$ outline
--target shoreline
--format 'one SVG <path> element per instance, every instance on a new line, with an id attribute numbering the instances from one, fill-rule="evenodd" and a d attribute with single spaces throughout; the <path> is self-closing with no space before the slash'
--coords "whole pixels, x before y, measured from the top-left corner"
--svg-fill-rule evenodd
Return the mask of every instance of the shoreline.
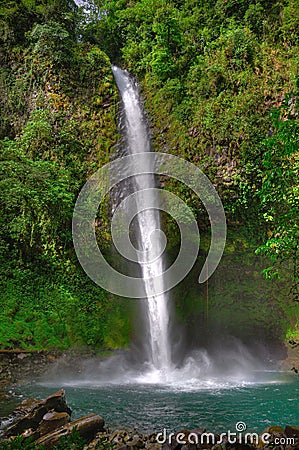
<path id="1" fill-rule="evenodd" d="M 120 429 L 112 430 L 106 427 L 105 420 L 97 414 L 89 414 L 73 421 L 71 419 L 72 411 L 66 402 L 65 391 L 61 390 L 42 400 L 28 398 L 15 408 L 10 422 L 2 431 L 1 440 L 7 443 L 5 448 L 10 449 L 10 442 L 14 440 L 25 442 L 30 438 L 33 443 L 32 448 L 49 450 L 58 445 L 60 449 L 63 438 L 65 447 L 80 450 L 110 449 L 119 450 L 137 450 L 141 449 L 156 450 L 191 450 L 198 449 L 215 450 L 232 449 L 236 450 L 267 449 L 280 445 L 274 448 L 293 450 L 298 449 L 299 439 L 299 426 L 288 425 L 283 428 L 278 426 L 269 426 L 261 433 L 247 432 L 244 422 L 237 422 L 235 430 L 219 434 L 205 428 L 185 429 L 170 433 L 165 429 L 161 432 L 155 432 L 148 434 L 142 433 L 137 430 Z M 11 448 L 15 448 L 13 441 Z"/>
<path id="2" fill-rule="evenodd" d="M 261 433 L 247 432 L 243 422 L 238 422 L 234 432 L 229 431 L 219 434 L 203 428 L 185 429 L 169 433 L 165 429 L 161 432 L 155 432 L 148 434 L 142 433 L 137 430 L 119 429 L 110 431 L 106 426 L 103 418 L 96 414 L 90 414 L 71 422 L 72 411 L 66 402 L 65 391 L 61 390 L 42 400 L 28 398 L 15 408 L 11 422 L 2 430 L 1 441 L 6 443 L 6 449 L 15 448 L 13 440 L 22 441 L 21 448 L 30 437 L 32 448 L 49 450 L 58 445 L 61 449 L 61 443 L 63 439 L 65 448 L 70 448 L 78 450 L 105 450 L 109 449 L 120 450 L 137 450 L 141 449 L 156 450 L 192 450 L 196 449 L 215 450 L 232 449 L 236 450 L 253 449 L 266 449 L 273 448 L 273 445 L 280 446 L 275 448 L 294 450 L 298 449 L 299 439 L 299 427 L 288 425 L 283 428 L 278 426 L 269 426 Z"/>
<path id="3" fill-rule="evenodd" d="M 78 375 L 85 361 L 98 359 L 99 361 L 107 357 L 107 354 L 96 354 L 88 349 L 73 349 L 63 352 L 46 352 L 44 351 L 27 353 L 18 351 L 16 352 L 0 353 L 0 417 L 7 418 L 22 399 L 22 385 L 28 385 L 35 382 L 47 372 L 57 373 L 56 367 L 61 368 L 66 374 L 68 370 L 76 371 Z M 277 361 L 277 370 L 289 372 L 295 367 L 299 368 L 299 346 L 295 348 L 289 348 L 287 358 L 281 361 Z M 114 426 L 113 431 L 117 430 L 118 426 Z"/>

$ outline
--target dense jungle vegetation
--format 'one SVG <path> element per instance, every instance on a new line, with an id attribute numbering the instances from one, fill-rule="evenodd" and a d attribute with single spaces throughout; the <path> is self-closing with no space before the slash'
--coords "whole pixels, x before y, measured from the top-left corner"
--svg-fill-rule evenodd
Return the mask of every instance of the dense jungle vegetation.
<path id="1" fill-rule="evenodd" d="M 115 297 L 93 284 L 79 266 L 72 246 L 71 221 L 75 200 L 86 179 L 115 154 L 119 101 L 110 66 L 111 62 L 126 68 L 139 79 L 150 126 L 154 150 L 176 154 L 200 166 L 216 186 L 227 213 L 229 232 L 226 260 L 228 267 L 219 269 L 223 280 L 229 274 L 228 280 L 217 287 L 210 281 L 215 311 L 230 302 L 248 319 L 267 315 L 260 325 L 281 338 L 297 338 L 299 314 L 298 302 L 299 214 L 299 115 L 298 102 L 299 80 L 299 0 L 207 0 L 118 0 L 85 2 L 85 7 L 76 5 L 72 0 L 0 0 L 0 92 L 1 111 L 0 122 L 0 183 L 1 187 L 0 208 L 0 302 L 0 340 L 2 348 L 47 349 L 82 345 L 110 349 L 125 347 L 132 337 L 132 302 Z M 204 316 L 204 294 L 189 283 L 188 298 L 177 304 L 178 313 L 186 323 L 191 316 Z M 201 205 L 192 193 L 167 180 L 166 187 L 181 195 L 196 214 L 201 231 L 208 232 Z M 104 219 L 98 226 L 99 243 L 108 252 L 110 242 L 108 220 Z M 178 244 L 176 231 L 170 219 L 167 224 L 172 249 Z"/>

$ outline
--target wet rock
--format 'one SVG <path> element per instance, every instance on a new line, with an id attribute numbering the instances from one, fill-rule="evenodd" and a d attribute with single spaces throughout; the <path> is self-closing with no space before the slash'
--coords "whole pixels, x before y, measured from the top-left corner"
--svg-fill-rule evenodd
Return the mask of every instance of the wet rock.
<path id="1" fill-rule="evenodd" d="M 90 414 L 63 426 L 60 428 L 43 436 L 36 440 L 36 444 L 39 445 L 44 446 L 46 450 L 50 449 L 57 444 L 60 439 L 64 436 L 70 435 L 75 428 L 81 437 L 88 442 L 92 441 L 97 433 L 104 430 L 104 422 L 103 418 L 95 414 Z"/>
<path id="2" fill-rule="evenodd" d="M 5 437 L 9 437 L 24 433 L 25 430 L 31 429 L 36 430 L 43 418 L 49 411 L 53 410 L 59 413 L 67 413 L 70 417 L 71 413 L 71 410 L 66 403 L 64 390 L 61 390 L 43 400 L 29 399 L 24 400 L 13 412 L 13 424 L 4 431 Z"/>
<path id="3" fill-rule="evenodd" d="M 70 415 L 66 412 L 57 412 L 54 410 L 50 410 L 49 412 L 44 415 L 42 420 L 37 430 L 40 436 L 47 434 L 65 425 L 70 422 Z"/>
<path id="4" fill-rule="evenodd" d="M 160 444 L 148 442 L 145 443 L 145 448 L 151 450 L 162 450 L 162 445 Z"/>
<path id="5" fill-rule="evenodd" d="M 127 431 L 125 430 L 115 430 L 111 435 L 109 440 L 113 445 L 117 445 L 121 446 L 125 444 L 130 437 Z"/>
<path id="6" fill-rule="evenodd" d="M 170 444 L 168 443 L 163 443 L 162 446 L 162 450 L 171 450 L 172 448 Z"/>
<path id="7" fill-rule="evenodd" d="M 22 433 L 22 437 L 23 439 L 27 439 L 29 438 L 33 441 L 37 439 L 39 437 L 39 433 L 35 430 L 31 429 L 27 429 Z"/>
<path id="8" fill-rule="evenodd" d="M 128 440 L 127 443 L 128 446 L 132 448 L 132 447 L 136 448 L 140 448 L 144 447 L 144 444 L 142 438 L 141 438 L 137 435 L 138 436 L 134 435 L 132 440 Z"/>
<path id="9" fill-rule="evenodd" d="M 219 441 L 220 437 L 220 436 L 213 433 L 205 430 L 204 432 L 200 433 L 197 448 L 200 449 L 210 449 Z M 226 438 L 226 436 L 223 436 L 221 445 L 225 448 Z"/>
<path id="10" fill-rule="evenodd" d="M 110 448 L 110 436 L 108 432 L 106 430 L 105 432 L 101 431 L 102 432 L 98 432 L 93 440 L 92 440 L 87 444 L 85 446 L 83 450 L 93 450 L 96 448 Z"/>
<path id="11" fill-rule="evenodd" d="M 270 426 L 266 428 L 263 432 L 263 433 L 267 433 L 271 434 L 275 433 L 279 433 L 283 434 L 284 433 L 284 429 L 282 427 L 278 426 Z"/>
<path id="12" fill-rule="evenodd" d="M 255 446 L 248 444 L 242 443 L 238 443 L 225 447 L 228 448 L 231 450 L 250 450 L 255 448 Z"/>
<path id="13" fill-rule="evenodd" d="M 175 448 L 178 450 L 197 450 L 197 444 L 187 442 L 187 439 L 191 432 L 186 430 L 181 431 L 175 435 L 173 434 L 171 443 L 169 443 L 169 438 L 164 444 L 157 442 L 157 433 L 152 433 L 148 435 L 139 433 L 135 431 L 116 430 L 109 435 L 109 433 L 105 434 L 98 434 L 96 437 L 84 450 L 90 450 L 96 448 L 97 445 L 100 445 L 100 448 L 104 448 L 110 444 L 114 450 L 126 449 L 129 450 L 139 450 L 143 449 L 154 450 L 172 450 Z M 176 441 L 176 435 L 180 440 L 186 439 L 186 443 L 183 444 Z M 191 430 L 194 435 L 195 431 L 200 432 L 204 430 Z M 208 446 L 204 446 L 204 448 L 211 448 Z"/>
<path id="14" fill-rule="evenodd" d="M 29 353 L 24 351 L 20 352 L 7 351 L 7 353 L 0 353 L 0 364 L 1 368 L 0 375 L 0 385 L 6 386 L 15 383 L 22 383 L 30 380 L 31 381 L 43 374 L 47 368 L 51 363 L 46 352 L 35 352 Z"/>
<path id="15" fill-rule="evenodd" d="M 286 426 L 285 429 L 285 433 L 287 437 L 292 438 L 290 437 L 299 438 L 299 426 Z"/>

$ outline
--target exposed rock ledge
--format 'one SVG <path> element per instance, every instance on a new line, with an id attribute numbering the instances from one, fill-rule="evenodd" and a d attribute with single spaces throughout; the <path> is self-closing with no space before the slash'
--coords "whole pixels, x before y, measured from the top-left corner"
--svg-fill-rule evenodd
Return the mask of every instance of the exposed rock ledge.
<path id="1" fill-rule="evenodd" d="M 60 439 L 64 436 L 70 435 L 75 428 L 80 436 L 88 442 L 92 440 L 98 432 L 105 432 L 104 423 L 103 418 L 95 414 L 91 414 L 71 422 L 71 410 L 66 402 L 64 389 L 59 391 L 43 400 L 31 399 L 25 399 L 13 412 L 10 423 L 2 432 L 2 440 L 9 440 L 19 435 L 26 439 L 30 437 L 32 441 L 46 449 L 50 449 L 57 444 Z"/>
<path id="2" fill-rule="evenodd" d="M 154 450 L 189 450 L 201 449 L 222 450 L 229 449 L 234 450 L 257 449 L 279 449 L 292 450 L 299 449 L 299 427 L 293 426 L 287 426 L 284 430 L 280 427 L 268 427 L 264 432 L 267 436 L 267 443 L 263 442 L 262 436 L 256 436 L 257 440 L 250 444 L 244 442 L 232 443 L 228 435 L 221 437 L 221 445 L 219 444 L 220 436 L 212 433 L 207 433 L 205 429 L 186 430 L 167 436 L 160 433 L 160 436 L 155 433 L 148 435 L 142 434 L 136 431 L 119 430 L 111 432 L 104 427 L 104 419 L 98 415 L 91 414 L 71 422 L 71 411 L 66 402 L 65 391 L 61 390 L 43 400 L 29 399 L 25 400 L 14 410 L 10 424 L 2 432 L 1 440 L 9 441 L 19 435 L 25 440 L 29 438 L 36 443 L 36 448 L 52 449 L 62 437 L 71 435 L 74 428 L 86 443 L 84 450 L 106 449 L 127 450 L 149 449 Z"/>

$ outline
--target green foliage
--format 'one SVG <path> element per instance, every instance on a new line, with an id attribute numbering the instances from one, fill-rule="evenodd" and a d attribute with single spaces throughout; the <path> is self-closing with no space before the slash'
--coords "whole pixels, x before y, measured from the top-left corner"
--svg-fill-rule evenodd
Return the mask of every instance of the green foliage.
<path id="1" fill-rule="evenodd" d="M 53 447 L 53 450 L 83 450 L 83 449 L 85 445 L 85 441 L 83 440 L 78 432 L 75 427 L 69 436 L 65 436 L 61 437 L 58 443 L 58 445 Z"/>
<path id="2" fill-rule="evenodd" d="M 255 245 L 248 240 L 248 234 L 245 227 L 239 227 L 234 230 L 230 227 L 228 231 L 227 242 L 224 254 L 217 270 L 209 281 L 198 290 L 198 275 L 206 257 L 206 252 L 209 247 L 209 236 L 202 234 L 202 253 L 199 258 L 196 266 L 187 277 L 185 282 L 180 284 L 176 293 L 176 309 L 177 315 L 186 326 L 186 332 L 190 339 L 194 339 L 197 333 L 201 339 L 207 334 L 211 333 L 211 337 L 228 334 L 239 337 L 246 342 L 252 342 L 256 339 L 269 340 L 283 339 L 287 336 L 297 336 L 298 330 L 299 307 L 288 294 L 291 277 L 288 265 L 284 264 L 280 271 L 280 279 L 267 280 L 263 278 L 262 269 L 268 262 L 267 258 L 255 255 Z"/>
<path id="3" fill-rule="evenodd" d="M 101 289 L 88 280 L 85 274 L 81 272 L 77 264 L 70 261 L 64 267 L 58 268 L 48 263 L 48 258 L 44 257 L 39 263 L 40 268 L 32 269 L 32 264 L 20 265 L 15 269 L 2 262 L 1 287 L 0 339 L 2 348 L 47 349 L 59 348 L 63 349 L 73 346 L 87 345 L 99 348 L 119 348 L 127 346 L 130 333 L 130 313 L 128 304 L 116 298 L 112 299 Z"/>
<path id="4" fill-rule="evenodd" d="M 76 5 L 72 0 L 50 0 L 43 2 L 37 2 L 30 0 L 23 0 L 19 1 L 11 0 L 8 2 L 3 2 L 0 6 L 0 22 L 1 26 L 0 39 L 1 51 L 8 60 L 11 56 L 11 50 L 17 46 L 23 47 L 28 45 L 27 33 L 37 24 L 44 24 L 43 29 L 51 29 L 51 26 L 45 25 L 51 21 L 58 22 L 69 32 L 74 36 L 74 30 L 79 18 Z"/>
<path id="5" fill-rule="evenodd" d="M 69 34 L 60 24 L 52 21 L 46 24 L 36 24 L 29 35 L 29 39 L 34 43 L 33 50 L 33 54 L 45 58 L 50 58 L 55 64 L 62 65 L 70 63 L 72 44 Z"/>
<path id="6" fill-rule="evenodd" d="M 53 0 L 38 5 L 34 2 L 11 2 L 0 10 L 0 15 L 10 30 L 15 26 L 11 8 L 28 14 L 28 7 L 34 13 L 22 30 L 22 48 L 15 48 L 16 41 L 5 40 L 3 50 L 6 62 L 0 73 L 1 105 L 0 156 L 1 213 L 0 218 L 0 283 L 1 287 L 0 332 L 1 348 L 47 349 L 86 345 L 100 348 L 107 347 L 119 348 L 127 345 L 130 332 L 130 316 L 127 305 L 118 299 L 113 299 L 104 291 L 93 284 L 81 270 L 73 250 L 71 231 L 71 222 L 75 200 L 81 187 L 98 166 L 108 162 L 117 137 L 115 117 L 117 97 L 109 60 L 97 46 L 77 42 L 75 38 L 80 28 L 74 29 L 77 13 L 73 3 L 62 0 Z M 107 218 L 96 231 L 102 248 L 109 246 L 108 222 Z"/>
<path id="7" fill-rule="evenodd" d="M 74 198 L 70 190 L 70 174 L 65 170 L 59 167 L 57 163 L 38 159 L 32 159 L 28 156 L 34 153 L 34 145 L 30 147 L 31 141 L 38 145 L 40 140 L 39 152 L 43 150 L 41 145 L 46 143 L 48 129 L 44 122 L 30 122 L 18 144 L 5 138 L 2 143 L 0 174 L 0 184 L 2 193 L 1 206 L 3 220 L 1 224 L 0 232 L 4 239 L 10 241 L 11 246 L 13 241 L 21 254 L 26 253 L 25 259 L 30 258 L 32 253 L 39 253 L 43 248 L 45 252 L 50 252 L 54 258 L 58 251 L 54 242 L 58 233 L 61 232 L 63 236 L 65 226 L 70 222 Z"/>
<path id="8" fill-rule="evenodd" d="M 116 118 L 118 99 L 109 61 L 119 63 L 139 77 L 151 121 L 154 149 L 180 155 L 200 166 L 215 185 L 224 203 L 230 228 L 246 227 L 247 238 L 253 247 L 264 243 L 262 250 L 273 259 L 273 272 L 268 266 L 264 273 L 268 278 L 279 272 L 274 260 L 280 260 L 287 264 L 298 259 L 298 144 L 298 111 L 295 96 L 287 96 L 293 90 L 298 64 L 298 1 L 244 0 L 175 1 L 157 0 L 91 0 L 89 16 L 69 0 L 48 0 L 43 2 L 11 0 L 0 5 L 0 51 L 3 62 L 0 72 L 0 163 L 1 207 L 0 226 L 1 342 L 3 347 L 48 348 L 87 344 L 97 347 L 116 348 L 127 345 L 131 331 L 130 306 L 93 285 L 79 268 L 73 251 L 71 235 L 71 216 L 76 196 L 89 175 L 110 160 L 117 137 Z M 195 214 L 202 230 L 206 229 L 207 221 L 200 203 L 192 193 L 167 179 L 163 185 L 182 196 Z M 110 247 L 107 203 L 101 206 L 105 216 L 96 230 L 99 243 L 104 250 Z M 170 232 L 170 248 L 177 244 L 177 229 L 166 217 L 164 221 Z M 222 296 L 229 303 L 230 291 Z M 276 108 L 277 112 L 270 117 L 267 112 Z M 294 286 L 299 276 L 294 268 Z"/>
<path id="9" fill-rule="evenodd" d="M 37 448 L 37 447 L 30 439 L 24 440 L 21 435 L 17 437 L 8 442 L 0 442 L 0 449 L 3 450 L 42 450 L 42 448 L 41 447 Z"/>
<path id="10" fill-rule="evenodd" d="M 283 22 L 281 27 L 283 36 L 285 41 L 290 45 L 299 45 L 299 0 L 290 0 L 285 6 L 283 10 Z"/>
<path id="11" fill-rule="evenodd" d="M 299 301 L 299 274 L 298 270 L 299 254 L 299 227 L 298 223 L 299 211 L 299 126 L 298 118 L 299 116 L 297 95 L 290 95 L 284 102 L 280 108 L 272 112 L 273 134 L 263 142 L 265 148 L 263 161 L 264 165 L 263 182 L 260 192 L 261 201 L 265 211 L 264 216 L 267 226 L 268 238 L 265 244 L 259 249 L 275 260 L 283 261 L 287 260 L 292 262 L 293 268 L 293 285 L 291 291 L 294 296 L 295 300 Z M 268 269 L 267 274 L 278 273 L 275 265 L 272 270 Z"/>
<path id="12" fill-rule="evenodd" d="M 75 427 L 72 431 L 70 435 L 65 436 L 61 437 L 57 445 L 53 446 L 53 450 L 83 450 L 85 445 L 85 441 L 83 440 Z M 19 437 L 14 438 L 8 442 L 0 442 L 0 450 L 44 450 L 44 446 L 38 445 L 32 442 L 30 438 L 26 439 L 23 439 L 22 436 L 17 436 Z"/>
<path id="13" fill-rule="evenodd" d="M 256 4 L 251 4 L 248 8 L 244 16 L 245 23 L 251 31 L 253 31 L 257 36 L 262 37 L 265 35 L 266 29 L 265 31 L 266 23 L 266 13 L 261 3 L 257 2 Z"/>
<path id="14" fill-rule="evenodd" d="M 295 100 L 289 94 L 294 88 L 294 80 L 298 73 L 298 29 L 299 5 L 297 0 L 274 2 L 270 0 L 222 0 L 202 2 L 192 1 L 135 0 L 131 2 L 96 0 L 101 17 L 88 25 L 82 39 L 90 40 L 90 30 L 95 32 L 98 45 L 106 51 L 112 60 L 116 60 L 138 76 L 142 84 L 146 107 L 151 118 L 154 149 L 179 155 L 199 165 L 214 183 L 224 203 L 230 227 L 245 227 L 252 251 L 258 246 L 275 261 L 265 262 L 264 275 L 269 278 L 285 272 L 290 262 L 294 262 L 294 281 L 298 276 L 296 269 L 298 254 L 298 158 L 298 115 L 294 114 Z M 205 227 L 201 205 L 186 192 L 170 181 L 165 181 L 165 186 L 182 196 L 196 213 L 200 226 Z M 172 221 L 165 220 L 174 246 L 177 242 Z M 286 97 L 286 101 L 276 118 L 268 112 L 280 107 Z M 285 262 L 280 271 L 275 263 L 277 259 Z"/>

